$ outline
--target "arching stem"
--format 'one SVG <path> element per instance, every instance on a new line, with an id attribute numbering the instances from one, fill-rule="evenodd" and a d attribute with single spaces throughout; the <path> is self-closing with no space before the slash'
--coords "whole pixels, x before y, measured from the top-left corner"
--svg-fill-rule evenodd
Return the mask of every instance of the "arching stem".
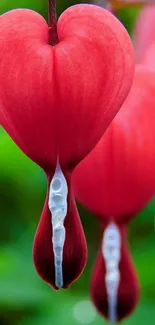
<path id="1" fill-rule="evenodd" d="M 58 43 L 57 26 L 57 22 L 56 5 L 56 0 L 48 0 L 48 17 L 49 33 L 49 44 L 53 46 L 57 44 Z"/>

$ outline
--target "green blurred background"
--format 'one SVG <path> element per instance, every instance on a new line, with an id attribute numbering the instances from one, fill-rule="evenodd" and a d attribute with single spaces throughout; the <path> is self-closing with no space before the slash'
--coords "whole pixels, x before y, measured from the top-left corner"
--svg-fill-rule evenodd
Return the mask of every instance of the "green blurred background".
<path id="1" fill-rule="evenodd" d="M 74 325 L 83 324 L 98 325 L 106 323 L 95 311 L 89 300 L 89 281 L 93 262 L 99 245 L 98 238 L 98 233 L 99 225 L 96 219 L 81 207 L 79 208 L 88 243 L 89 255 L 87 266 L 83 274 L 78 281 L 67 290 L 63 290 L 59 292 L 55 292 L 45 283 L 38 276 L 34 268 L 32 258 L 32 246 L 34 234 L 40 217 L 46 190 L 46 180 L 43 171 L 25 156 L 16 146 L 3 130 L 0 128 L 0 216 L 1 220 L 0 235 L 0 325 Z M 140 215 L 136 217 L 130 226 L 129 233 L 129 241 L 135 263 L 141 284 L 141 297 L 139 305 L 133 315 L 123 323 L 127 325 L 138 325 L 155 324 L 155 231 L 154 227 L 155 213 L 155 203 L 151 202 Z M 47 18 L 47 0 L 0 0 L 0 14 L 12 8 L 21 7 L 25 7 L 35 9 Z M 128 9 L 119 10 L 118 15 L 131 34 L 132 32 L 138 9 Z M 57 4 L 58 16 L 66 7 L 78 2 L 69 0 L 58 0 Z"/>

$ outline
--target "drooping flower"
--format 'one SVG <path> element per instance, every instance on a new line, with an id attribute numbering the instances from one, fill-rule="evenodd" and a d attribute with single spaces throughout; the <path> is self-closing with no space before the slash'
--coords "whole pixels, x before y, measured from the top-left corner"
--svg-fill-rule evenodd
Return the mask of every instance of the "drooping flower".
<path id="1" fill-rule="evenodd" d="M 111 270 L 108 261 L 115 265 L 112 271 L 116 275 L 120 271 L 120 278 L 114 276 L 114 281 L 113 285 L 118 286 L 117 291 L 117 303 L 114 308 L 118 320 L 122 319 L 135 307 L 136 297 L 138 297 L 138 291 L 134 298 L 130 291 L 127 301 L 129 306 L 120 310 L 120 306 L 125 299 L 120 288 L 119 291 L 119 282 L 121 287 L 121 281 L 125 280 L 130 268 L 128 260 L 121 236 L 119 229 L 127 224 L 137 213 L 141 211 L 144 207 L 155 194 L 155 175 L 154 171 L 155 161 L 155 130 L 154 126 L 155 116 L 155 73 L 145 66 L 140 65 L 136 67 L 134 82 L 129 94 L 121 109 L 104 135 L 98 144 L 93 150 L 79 165 L 75 170 L 73 174 L 73 183 L 76 197 L 84 206 L 97 216 L 104 225 L 104 230 L 110 234 L 111 225 L 114 225 L 114 233 L 111 234 L 111 243 L 109 234 L 109 244 L 105 243 L 108 248 L 108 259 L 107 263 L 102 253 L 102 262 L 97 262 L 97 270 L 94 271 L 93 282 L 97 285 L 91 285 L 91 294 L 100 313 L 107 317 L 108 313 L 107 307 L 108 302 L 104 305 L 106 294 L 103 266 L 104 262 L 107 269 Z M 134 283 L 135 289 L 139 287 L 134 282 L 133 274 L 124 285 L 124 288 L 131 289 Z M 98 267 L 102 273 L 103 284 L 101 290 L 101 282 L 94 276 L 101 278 Z M 121 247 L 124 253 L 118 259 Z M 118 248 L 118 240 L 122 243 Z M 101 310 L 101 302 L 105 307 Z M 127 259 L 127 265 L 122 261 Z M 113 244 L 116 243 L 116 248 Z M 115 254 L 113 255 L 113 249 Z"/>
<path id="2" fill-rule="evenodd" d="M 21 9 L 8 12 L 0 17 L 0 105 L 1 123 L 8 133 L 25 154 L 42 167 L 47 175 L 48 183 L 47 195 L 43 211 L 34 241 L 33 254 L 34 261 L 37 271 L 43 279 L 56 289 L 69 286 L 79 275 L 85 266 L 87 253 L 85 238 L 75 204 L 71 183 L 71 173 L 76 165 L 90 152 L 97 143 L 122 104 L 130 88 L 133 77 L 134 64 L 132 44 L 126 31 L 119 21 L 109 12 L 97 6 L 84 4 L 68 8 L 60 17 L 57 24 L 57 34 L 53 25 L 49 27 L 45 20 L 37 13 L 31 10 Z"/>
<path id="3" fill-rule="evenodd" d="M 149 70 L 145 66 L 137 65 L 133 84 L 129 94 L 117 115 L 98 144 L 93 150 L 78 166 L 74 172 L 73 176 L 75 193 L 80 202 L 82 203 L 102 220 L 103 216 L 107 221 L 114 216 L 117 223 L 126 223 L 147 204 L 154 194 L 155 188 L 155 176 L 154 172 L 155 154 L 154 138 L 155 138 L 154 120 L 155 116 L 155 98 L 154 94 L 155 84 L 154 71 Z"/>

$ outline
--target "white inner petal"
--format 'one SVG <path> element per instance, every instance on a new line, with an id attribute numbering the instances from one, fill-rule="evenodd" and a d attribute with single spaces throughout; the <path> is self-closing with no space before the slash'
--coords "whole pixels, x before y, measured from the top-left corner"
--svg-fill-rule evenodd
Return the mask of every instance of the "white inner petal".
<path id="1" fill-rule="evenodd" d="M 53 177 L 50 184 L 49 197 L 48 205 L 51 213 L 52 232 L 53 234 L 52 239 L 54 256 L 55 274 L 55 283 L 56 287 L 61 288 L 63 287 L 63 265 L 62 267 L 63 259 L 63 250 L 65 241 L 66 233 L 64 225 L 65 218 L 67 214 L 67 204 L 68 188 L 66 180 L 64 176 L 60 167 L 59 163 L 57 163 L 56 169 Z"/>
<path id="2" fill-rule="evenodd" d="M 118 227 L 113 223 L 112 223 L 108 225 L 108 226 L 105 230 L 102 245 L 102 252 L 105 262 L 106 269 L 105 282 L 107 292 L 108 300 L 108 304 L 109 312 L 108 310 L 109 319 L 112 323 L 116 323 L 117 321 L 117 307 L 118 289 L 120 281 L 120 277 L 119 264 L 121 256 L 121 236 Z"/>

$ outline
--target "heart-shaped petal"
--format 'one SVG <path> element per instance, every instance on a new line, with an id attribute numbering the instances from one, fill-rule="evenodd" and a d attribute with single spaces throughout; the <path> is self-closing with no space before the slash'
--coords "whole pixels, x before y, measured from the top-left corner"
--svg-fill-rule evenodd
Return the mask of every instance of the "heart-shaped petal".
<path id="1" fill-rule="evenodd" d="M 73 174 L 74 188 L 77 199 L 87 208 L 102 220 L 113 220 L 122 223 L 127 222 L 146 205 L 153 196 L 155 192 L 155 175 L 154 171 L 155 161 L 155 129 L 154 125 L 155 117 L 155 73 L 143 66 L 137 66 L 133 85 L 131 90 L 119 113 L 117 115 L 103 137 L 95 148 L 79 165 Z"/>
<path id="2" fill-rule="evenodd" d="M 40 15 L 30 10 L 14 10 L 6 13 L 0 17 L 0 73 L 1 77 L 0 90 L 1 118 L 3 126 L 18 145 L 27 155 L 47 171 L 51 171 L 56 164 L 57 155 L 59 155 L 61 166 L 67 168 L 71 168 L 87 155 L 96 144 L 119 109 L 128 92 L 132 82 L 134 66 L 133 51 L 130 39 L 126 31 L 119 21 L 109 12 L 97 6 L 84 4 L 71 7 L 63 13 L 58 22 L 58 31 L 59 43 L 53 47 L 48 44 L 48 25 Z"/>

